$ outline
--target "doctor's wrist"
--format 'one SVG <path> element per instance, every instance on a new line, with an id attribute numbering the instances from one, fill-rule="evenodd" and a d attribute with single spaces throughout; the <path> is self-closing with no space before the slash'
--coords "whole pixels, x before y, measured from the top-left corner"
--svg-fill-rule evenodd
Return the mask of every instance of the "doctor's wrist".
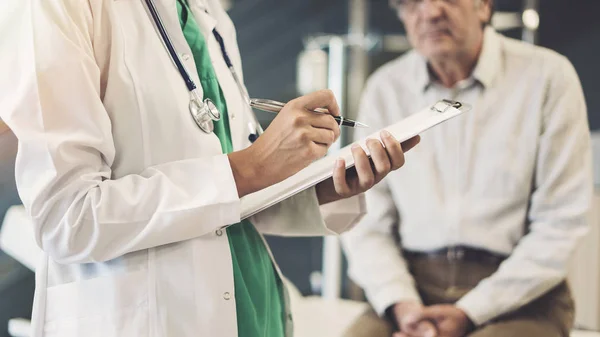
<path id="1" fill-rule="evenodd" d="M 253 193 L 263 188 L 261 184 L 258 166 L 254 164 L 254 158 L 251 152 L 248 148 L 243 150 L 230 153 L 228 157 L 239 197 L 241 198 L 246 195 Z"/>

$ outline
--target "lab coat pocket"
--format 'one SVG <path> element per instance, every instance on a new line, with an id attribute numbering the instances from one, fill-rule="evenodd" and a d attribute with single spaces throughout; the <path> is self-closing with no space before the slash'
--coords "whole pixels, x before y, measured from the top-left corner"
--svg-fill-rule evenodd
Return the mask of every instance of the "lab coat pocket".
<path id="1" fill-rule="evenodd" d="M 148 311 L 148 272 L 143 270 L 119 275 L 107 276 L 55 286 L 47 289 L 46 314 L 44 333 L 44 337 L 104 337 L 131 336 L 142 337 L 148 335 L 149 318 Z"/>

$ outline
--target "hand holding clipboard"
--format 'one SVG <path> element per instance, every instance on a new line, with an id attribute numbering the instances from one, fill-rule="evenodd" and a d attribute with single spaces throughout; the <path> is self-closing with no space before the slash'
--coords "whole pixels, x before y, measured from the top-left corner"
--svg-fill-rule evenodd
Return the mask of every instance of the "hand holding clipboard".
<path id="1" fill-rule="evenodd" d="M 354 166 L 354 161 L 351 149 L 352 145 L 359 144 L 369 154 L 366 144 L 366 140 L 371 138 L 380 139 L 380 134 L 382 130 L 378 130 L 369 137 L 349 145 L 313 163 L 301 171 L 281 182 L 264 189 L 245 196 L 241 199 L 242 207 L 241 219 L 245 219 L 298 193 L 314 186 L 324 180 L 332 177 L 334 165 L 338 158 L 343 158 L 347 169 Z M 398 142 L 402 143 L 439 124 L 470 110 L 470 106 L 464 103 L 450 100 L 441 100 L 384 129 L 391 133 Z"/>

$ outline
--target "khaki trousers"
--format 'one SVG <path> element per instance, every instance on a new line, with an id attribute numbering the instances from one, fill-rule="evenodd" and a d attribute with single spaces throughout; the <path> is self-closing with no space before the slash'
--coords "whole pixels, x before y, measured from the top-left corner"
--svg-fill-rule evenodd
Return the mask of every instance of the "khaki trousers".
<path id="1" fill-rule="evenodd" d="M 480 327 L 468 336 L 473 337 L 568 337 L 574 321 L 574 304 L 567 283 L 563 282 L 539 298 L 513 312 L 503 315 Z M 458 261 L 451 263 L 445 258 L 439 257 L 407 257 L 411 272 L 415 279 L 418 290 L 425 305 L 454 303 L 477 285 L 480 281 L 494 273 L 498 268 L 498 264 L 468 261 Z M 369 311 L 357 319 L 345 333 L 344 337 L 390 337 L 392 333 L 392 324 L 388 321 L 379 317 L 374 311 Z"/>

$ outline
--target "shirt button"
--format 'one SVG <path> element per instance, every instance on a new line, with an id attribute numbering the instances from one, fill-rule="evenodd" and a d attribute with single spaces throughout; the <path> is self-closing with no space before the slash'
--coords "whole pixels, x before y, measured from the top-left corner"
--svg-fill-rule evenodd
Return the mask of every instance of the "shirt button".
<path id="1" fill-rule="evenodd" d="M 231 298 L 231 294 L 229 292 L 225 292 L 223 295 L 223 298 L 226 300 L 230 300 Z"/>
<path id="2" fill-rule="evenodd" d="M 223 232 L 221 229 L 217 229 L 219 230 L 215 230 L 217 231 L 215 232 L 217 236 L 222 236 Z"/>
<path id="3" fill-rule="evenodd" d="M 184 61 L 188 61 L 190 59 L 190 55 L 188 54 L 183 54 L 182 57 Z"/>

